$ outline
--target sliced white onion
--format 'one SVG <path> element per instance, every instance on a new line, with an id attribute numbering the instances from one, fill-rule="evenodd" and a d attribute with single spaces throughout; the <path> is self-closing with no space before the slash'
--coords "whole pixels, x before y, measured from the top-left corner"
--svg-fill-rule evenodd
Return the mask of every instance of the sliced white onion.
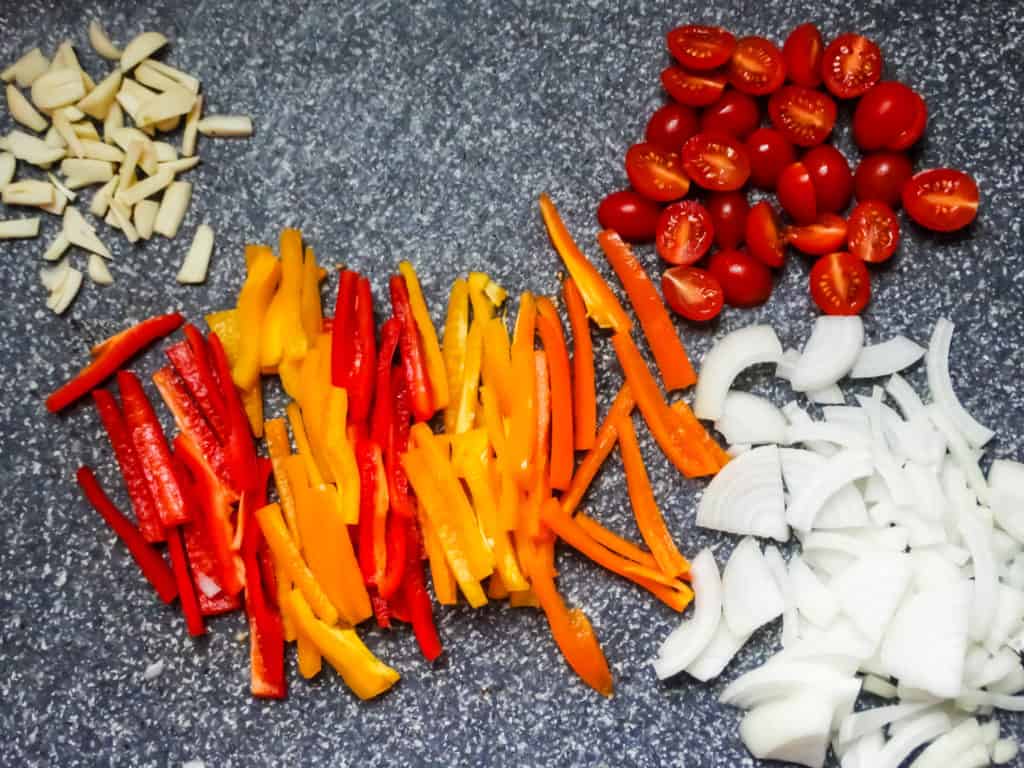
<path id="1" fill-rule="evenodd" d="M 942 589 L 949 590 L 957 588 L 961 584 L 962 576 L 959 568 L 954 564 L 934 550 L 923 548 L 916 548 L 911 551 L 910 555 L 913 572 L 913 583 L 915 591 L 921 592 L 933 589 Z"/>
<path id="2" fill-rule="evenodd" d="M 784 439 L 787 427 L 787 420 L 780 409 L 765 398 L 745 392 L 730 390 L 726 397 L 720 418 L 715 422 L 715 429 L 724 436 L 727 442 L 749 444 L 781 443 Z"/>
<path id="3" fill-rule="evenodd" d="M 810 530 L 818 513 L 827 500 L 842 488 L 856 480 L 870 476 L 874 470 L 874 464 L 868 452 L 847 450 L 829 459 L 821 471 L 805 489 L 794 495 L 794 499 L 786 511 L 786 520 L 794 527 L 803 531 Z"/>
<path id="4" fill-rule="evenodd" d="M 914 703 L 904 703 L 866 710 L 857 713 L 844 720 L 839 731 L 838 739 L 841 744 L 847 743 L 858 739 L 872 731 L 880 729 L 889 724 L 918 714 L 934 705 L 924 702 Z"/>
<path id="5" fill-rule="evenodd" d="M 974 582 L 973 595 L 970 601 L 970 638 L 976 642 L 982 642 L 988 637 L 994 619 L 998 601 L 998 570 L 993 556 L 991 544 L 991 527 L 974 511 L 967 509 L 960 511 L 959 528 L 970 554 L 973 567 Z"/>
<path id="6" fill-rule="evenodd" d="M 909 485 L 914 501 L 914 507 L 923 519 L 937 522 L 941 522 L 946 514 L 944 494 L 939 479 L 931 469 L 909 461 L 903 468 L 903 475 Z"/>
<path id="7" fill-rule="evenodd" d="M 862 430 L 846 425 L 814 421 L 807 423 L 790 424 L 787 430 L 785 443 L 790 445 L 797 444 L 804 444 L 809 446 L 816 442 L 826 442 L 850 449 L 864 449 L 869 446 L 869 442 Z"/>
<path id="8" fill-rule="evenodd" d="M 1015 632 L 1019 631 L 1024 620 L 1024 591 L 1019 590 L 1005 584 L 998 584 L 996 607 L 988 636 L 985 641 L 985 646 L 990 652 L 994 653 L 1006 643 Z"/>
<path id="9" fill-rule="evenodd" d="M 961 755 L 975 746 L 979 745 L 981 737 L 979 724 L 976 719 L 971 718 L 964 721 L 936 740 L 924 750 L 912 764 L 912 768 L 950 768 Z"/>
<path id="10" fill-rule="evenodd" d="M 972 678 L 965 681 L 964 688 L 983 688 L 988 689 L 988 687 L 1005 679 L 1013 673 L 1014 669 L 1021 667 L 1021 660 L 1016 652 L 1005 647 L 989 657 Z"/>
<path id="11" fill-rule="evenodd" d="M 776 366 L 775 377 L 790 381 L 801 356 L 799 351 L 788 347 L 784 352 Z"/>
<path id="12" fill-rule="evenodd" d="M 726 450 L 730 457 L 735 458 L 750 451 L 754 447 L 749 444 L 731 444 Z"/>
<path id="13" fill-rule="evenodd" d="M 699 526 L 736 534 L 775 538 L 779 541 L 789 540 L 789 530 L 786 524 L 782 482 L 778 448 L 774 444 L 753 449 L 733 459 L 714 477 L 705 490 L 698 505 L 696 521 Z"/>
<path id="14" fill-rule="evenodd" d="M 1024 500 L 1024 463 L 1005 459 L 997 459 L 992 462 L 988 475 L 988 482 L 991 488 L 1013 492 Z"/>
<path id="15" fill-rule="evenodd" d="M 1010 738 L 1005 738 L 997 741 L 992 748 L 991 753 L 992 762 L 997 765 L 1002 765 L 1010 763 L 1019 753 L 1019 746 L 1017 740 Z"/>
<path id="16" fill-rule="evenodd" d="M 895 699 L 897 695 L 897 688 L 885 679 L 872 674 L 867 674 L 864 678 L 862 689 L 865 693 L 869 693 L 880 698 L 887 699 Z"/>
<path id="17" fill-rule="evenodd" d="M 981 707 L 990 707 L 1007 711 L 1024 712 L 1024 696 L 1012 696 L 984 691 L 969 691 L 962 694 L 957 700 L 957 706 L 966 711 L 973 711 Z"/>
<path id="18" fill-rule="evenodd" d="M 782 644 L 784 648 L 790 647 L 796 643 L 799 638 L 799 619 L 792 587 L 789 581 L 788 570 L 780 552 L 775 546 L 771 545 L 764 550 L 764 558 L 771 572 L 783 601 L 783 613 Z"/>
<path id="19" fill-rule="evenodd" d="M 793 556 L 789 563 L 789 577 L 798 610 L 813 624 L 819 627 L 826 627 L 831 624 L 839 613 L 839 607 L 836 599 L 800 556 Z"/>
<path id="20" fill-rule="evenodd" d="M 743 709 L 750 709 L 770 701 L 791 696 L 808 688 L 834 689 L 838 685 L 849 681 L 850 677 L 827 662 L 813 659 L 790 660 L 777 658 L 762 666 L 746 673 L 728 685 L 719 697 L 720 703 Z"/>
<path id="21" fill-rule="evenodd" d="M 853 378 L 875 378 L 897 373 L 912 365 L 923 357 L 926 352 L 924 348 L 902 335 L 898 335 L 885 342 L 875 345 L 863 347 L 849 375 Z"/>
<path id="22" fill-rule="evenodd" d="M 840 489 L 826 500 L 815 522 L 815 528 L 828 529 L 838 529 L 868 526 L 869 520 L 862 495 L 852 483 Z M 779 451 L 784 482 L 791 494 L 798 494 L 807 487 L 826 465 L 826 459 L 812 452 L 799 449 L 786 448 Z"/>
<path id="23" fill-rule="evenodd" d="M 980 447 L 986 444 L 993 436 L 993 431 L 976 421 L 964 408 L 957 397 L 953 388 L 949 369 L 950 357 L 950 347 L 954 326 L 947 318 L 940 318 L 936 323 L 930 342 L 926 360 L 929 389 L 933 399 L 972 446 Z"/>
<path id="24" fill-rule="evenodd" d="M 988 690 L 994 693 L 998 693 L 1006 695 L 1013 695 L 1024 691 L 1024 666 L 1017 664 L 1005 678 L 989 685 Z M 1012 652 L 1017 653 L 1014 648 Z"/>
<path id="25" fill-rule="evenodd" d="M 755 757 L 765 760 L 778 760 L 816 768 L 821 768 L 824 764 L 831 731 L 830 696 L 816 691 L 806 691 L 794 696 L 764 704 L 747 713 L 740 726 L 740 735 L 744 744 Z"/>
<path id="26" fill-rule="evenodd" d="M 851 743 L 842 758 L 841 768 L 873 768 L 875 761 L 885 746 L 885 737 L 881 729 L 870 733 Z"/>
<path id="27" fill-rule="evenodd" d="M 795 658 L 809 658 L 819 661 L 831 658 L 835 663 L 838 671 L 852 676 L 858 669 L 874 652 L 872 645 L 847 617 L 840 616 L 826 628 L 809 626 L 798 641 L 783 651 L 786 655 Z"/>
<path id="28" fill-rule="evenodd" d="M 861 407 L 842 405 L 831 405 L 822 409 L 823 418 L 826 422 L 840 424 L 861 429 L 866 433 L 870 431 L 870 422 L 867 414 Z"/>
<path id="29" fill-rule="evenodd" d="M 782 348 L 774 329 L 767 325 L 753 325 L 733 332 L 716 342 L 705 357 L 697 383 L 694 410 L 697 417 L 714 421 L 720 419 L 726 397 L 736 376 L 747 367 L 763 363 L 777 363 L 782 355 Z"/>
<path id="30" fill-rule="evenodd" d="M 686 671 L 689 675 L 702 682 L 707 682 L 719 676 L 724 669 L 749 639 L 749 635 L 739 636 L 734 634 L 725 620 L 721 620 L 711 640 L 694 661 L 686 667 Z"/>
<path id="31" fill-rule="evenodd" d="M 875 388 L 874 397 L 861 399 L 861 404 L 868 414 L 871 432 L 871 447 L 875 467 L 887 486 L 894 502 L 900 506 L 910 505 L 913 501 L 911 493 L 901 468 L 889 449 L 884 436 L 881 413 L 881 397 L 879 388 Z"/>
<path id="32" fill-rule="evenodd" d="M 660 680 L 670 677 L 682 671 L 693 662 L 710 642 L 722 617 L 722 587 L 719 571 L 711 551 L 706 549 L 700 552 L 691 564 L 692 582 L 695 594 L 695 609 L 692 619 L 684 622 L 672 632 L 660 648 L 658 657 L 654 662 L 655 671 Z"/>
<path id="33" fill-rule="evenodd" d="M 795 402 L 791 402 L 783 406 L 782 410 L 791 426 L 796 426 L 805 427 L 815 423 L 803 408 Z M 830 442 L 809 440 L 805 442 L 806 447 L 816 453 L 826 457 L 834 455 L 839 450 Z"/>
<path id="34" fill-rule="evenodd" d="M 832 581 L 830 588 L 836 596 L 843 611 L 872 644 L 877 646 L 909 585 L 911 576 L 909 557 L 904 554 L 881 552 L 862 557 Z"/>
<path id="35" fill-rule="evenodd" d="M 837 382 L 851 370 L 862 348 L 864 335 L 862 319 L 858 316 L 832 316 L 825 315 L 817 317 L 812 333 L 805 346 L 790 383 L 794 391 L 803 392 L 821 390 Z"/>
<path id="36" fill-rule="evenodd" d="M 953 723 L 945 712 L 928 712 L 909 722 L 889 741 L 879 755 L 873 768 L 898 768 L 916 750 L 921 746 L 939 737 L 951 729 Z"/>
<path id="37" fill-rule="evenodd" d="M 831 385 L 820 390 L 810 391 L 805 394 L 812 403 L 824 405 L 839 405 L 846 402 L 842 390 L 836 385 Z"/>
<path id="38" fill-rule="evenodd" d="M 896 402 L 906 419 L 910 420 L 916 415 L 924 412 L 924 404 L 919 395 L 909 383 L 897 373 L 892 376 L 886 385 L 886 391 Z"/>
<path id="39" fill-rule="evenodd" d="M 782 615 L 784 608 L 783 598 L 769 566 L 756 540 L 748 537 L 737 544 L 724 569 L 722 577 L 724 619 L 734 636 L 738 638 L 748 636 L 757 629 Z"/>

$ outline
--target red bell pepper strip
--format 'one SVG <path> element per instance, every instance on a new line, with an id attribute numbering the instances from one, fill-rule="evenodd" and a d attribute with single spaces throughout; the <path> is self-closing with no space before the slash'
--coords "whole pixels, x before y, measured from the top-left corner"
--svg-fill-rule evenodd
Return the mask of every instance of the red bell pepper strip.
<path id="1" fill-rule="evenodd" d="M 228 426 L 223 398 L 219 390 L 218 383 L 213 371 L 209 348 L 204 337 L 194 325 L 186 324 L 183 329 L 187 340 L 175 344 L 166 350 L 166 354 L 185 383 L 190 393 L 221 442 L 226 442 L 228 435 Z"/>
<path id="2" fill-rule="evenodd" d="M 332 382 L 333 386 L 349 389 L 350 383 L 350 375 L 354 348 L 356 292 L 359 275 L 352 270 L 343 270 L 339 277 L 339 287 L 335 307 L 335 315 L 331 322 L 332 344 L 331 362 Z"/>
<path id="3" fill-rule="evenodd" d="M 393 393 L 393 401 L 392 428 L 391 437 L 386 449 L 385 461 L 391 510 L 406 520 L 416 520 L 416 513 L 411 496 L 409 480 L 401 464 L 400 456 L 409 449 L 410 422 L 412 417 L 407 388 L 403 379 L 392 371 L 392 381 L 397 381 L 397 386 Z"/>
<path id="4" fill-rule="evenodd" d="M 110 338 L 101 345 L 96 358 L 78 374 L 46 399 L 46 409 L 52 413 L 58 412 L 88 393 L 118 371 L 122 365 L 147 346 L 177 329 L 184 320 L 178 312 L 148 319 Z"/>
<path id="5" fill-rule="evenodd" d="M 115 506 L 104 491 L 90 468 L 83 466 L 77 470 L 76 479 L 87 500 L 125 545 L 142 572 L 164 603 L 171 603 L 177 594 L 177 587 L 174 575 L 157 549 L 147 542 L 140 532 Z"/>
<path id="6" fill-rule="evenodd" d="M 414 519 L 405 523 L 407 527 L 407 541 L 405 570 L 403 579 L 402 592 L 410 613 L 415 637 L 423 655 L 429 661 L 434 661 L 443 650 L 434 621 L 431 601 L 425 585 L 422 541 L 418 527 Z"/>
<path id="7" fill-rule="evenodd" d="M 397 621 L 410 624 L 412 623 L 412 617 L 404 589 L 399 589 L 388 602 L 388 606 L 391 614 L 391 618 Z"/>
<path id="8" fill-rule="evenodd" d="M 155 412 L 138 378 L 128 371 L 118 371 L 117 380 L 121 395 L 124 416 L 145 476 L 158 509 L 161 522 L 166 528 L 188 522 L 189 518 L 182 493 L 173 470 L 170 452 L 162 429 Z"/>
<path id="9" fill-rule="evenodd" d="M 349 418 L 354 423 L 364 423 L 369 416 L 373 399 L 373 385 L 375 376 L 376 356 L 375 322 L 371 287 L 368 279 L 360 277 L 356 287 L 356 300 L 354 320 L 353 353 L 348 385 L 349 403 Z"/>
<path id="10" fill-rule="evenodd" d="M 189 572 L 189 568 L 182 539 L 180 528 L 173 528 L 169 531 L 168 542 L 170 555 L 183 613 L 189 635 L 195 637 L 205 634 L 206 628 Z"/>
<path id="11" fill-rule="evenodd" d="M 401 322 L 392 316 L 383 324 L 378 352 L 376 372 L 375 397 L 372 420 L 371 433 L 373 440 L 382 447 L 387 446 L 391 435 L 393 420 L 393 401 L 394 395 L 392 377 L 392 364 L 402 330 Z"/>
<path id="12" fill-rule="evenodd" d="M 216 333 L 211 333 L 208 338 L 215 376 L 220 386 L 220 391 L 224 400 L 229 432 L 226 448 L 231 477 L 234 484 L 234 490 L 239 493 L 257 484 L 256 463 L 256 455 L 250 425 L 239 395 L 231 376 L 231 370 L 223 347 Z"/>
<path id="13" fill-rule="evenodd" d="M 434 413 L 433 396 L 426 364 L 425 355 L 415 322 L 410 304 L 408 290 L 402 277 L 396 275 L 391 277 L 389 284 L 393 315 L 402 324 L 401 345 L 403 366 L 413 412 L 417 422 L 430 420 Z"/>
<path id="14" fill-rule="evenodd" d="M 159 513 L 123 415 L 113 395 L 106 389 L 97 389 L 92 392 L 95 405 L 106 430 L 126 486 L 138 527 L 144 539 L 149 542 L 166 541 L 166 533 L 160 521 Z"/>
<path id="15" fill-rule="evenodd" d="M 391 625 L 391 619 L 394 618 L 390 603 L 378 594 L 375 588 L 370 588 L 369 591 L 373 611 L 379 627 L 385 629 L 390 629 Z"/>
<path id="16" fill-rule="evenodd" d="M 402 587 L 408 546 L 407 535 L 408 520 L 395 514 L 390 514 L 387 519 L 386 536 L 386 567 L 377 587 L 382 598 L 391 601 L 395 595 Z"/>
<path id="17" fill-rule="evenodd" d="M 362 439 L 356 446 L 356 455 L 360 476 L 360 513 L 358 558 L 365 585 L 380 587 L 387 567 L 387 531 L 388 505 L 387 490 L 380 447 L 374 441 Z"/>

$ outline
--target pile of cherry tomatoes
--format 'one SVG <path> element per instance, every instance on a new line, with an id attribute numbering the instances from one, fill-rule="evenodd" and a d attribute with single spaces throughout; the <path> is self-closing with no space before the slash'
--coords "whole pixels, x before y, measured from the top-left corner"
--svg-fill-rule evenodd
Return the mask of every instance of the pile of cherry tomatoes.
<path id="1" fill-rule="evenodd" d="M 631 188 L 607 195 L 597 208 L 600 224 L 635 242 L 654 241 L 659 256 L 672 265 L 661 278 L 666 300 L 675 311 L 690 320 L 705 321 L 718 315 L 724 303 L 741 307 L 761 304 L 771 295 L 774 269 L 783 266 L 789 247 L 817 258 L 810 273 L 810 290 L 815 303 L 828 314 L 857 314 L 867 305 L 872 290 L 867 264 L 888 261 L 899 244 L 899 205 L 921 226 L 944 233 L 965 227 L 977 216 L 978 187 L 968 174 L 948 168 L 917 172 L 906 152 L 923 136 L 928 116 L 924 99 L 911 88 L 897 81 L 882 81 L 883 57 L 878 45 L 860 34 L 842 34 L 826 46 L 815 24 L 803 24 L 792 31 L 781 50 L 766 38 L 752 36 L 738 39 L 721 27 L 686 25 L 672 30 L 666 38 L 675 63 L 662 71 L 661 82 L 672 100 L 657 110 L 647 123 L 644 142 L 630 146 L 624 161 Z M 853 138 L 863 154 L 854 172 L 841 151 L 827 143 L 837 118 L 837 100 L 857 100 L 852 117 Z M 748 185 L 774 194 L 787 222 L 768 199 L 751 205 L 744 189 Z M 702 201 L 685 198 L 693 184 L 705 191 Z M 765 104 L 771 127 L 761 127 Z M 853 197 L 857 203 L 844 218 Z"/>

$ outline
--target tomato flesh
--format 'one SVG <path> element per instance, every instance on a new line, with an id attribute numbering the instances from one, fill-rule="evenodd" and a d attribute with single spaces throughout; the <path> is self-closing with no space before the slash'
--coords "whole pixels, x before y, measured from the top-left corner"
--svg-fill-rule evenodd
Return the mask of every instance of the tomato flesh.
<path id="1" fill-rule="evenodd" d="M 710 248 L 714 235 L 713 223 L 710 215 L 704 206 L 692 200 L 673 203 L 662 211 L 658 221 L 655 242 L 657 253 L 667 262 L 678 265 L 687 265 L 698 261 Z"/>
<path id="2" fill-rule="evenodd" d="M 738 41 L 726 68 L 729 83 L 738 90 L 751 95 L 767 95 L 780 87 L 785 79 L 785 65 L 782 54 L 773 43 L 763 37 L 751 36 L 742 38 Z"/>
<path id="3" fill-rule="evenodd" d="M 723 133 L 744 139 L 759 126 L 761 118 L 760 110 L 754 98 L 737 90 L 727 89 L 717 101 L 704 109 L 700 122 L 700 131 L 707 133 Z"/>
<path id="4" fill-rule="evenodd" d="M 855 98 L 864 94 L 881 79 L 883 61 L 880 49 L 873 41 L 861 35 L 853 34 L 843 34 L 832 41 L 824 51 L 822 63 L 822 76 L 827 89 L 838 98 L 845 99 Z"/>
<path id="5" fill-rule="evenodd" d="M 744 145 L 737 139 L 726 134 L 714 133 L 700 133 L 688 139 L 681 152 L 683 168 L 692 180 L 703 188 L 718 191 L 727 191 L 739 189 L 745 184 L 750 174 L 750 165 Z"/>
<path id="6" fill-rule="evenodd" d="M 882 202 L 894 209 L 900 207 L 902 189 L 913 174 L 913 168 L 910 160 L 905 154 L 894 152 L 879 152 L 865 156 L 860 162 L 854 174 L 854 194 L 859 202 L 872 200 Z"/>
<path id="7" fill-rule="evenodd" d="M 657 204 L 630 190 L 620 190 L 607 195 L 599 205 L 597 212 L 598 220 L 602 228 L 615 230 L 623 239 L 634 242 L 648 242 L 654 239 L 661 209 Z"/>
<path id="8" fill-rule="evenodd" d="M 817 217 L 818 212 L 817 201 L 817 196 L 810 172 L 803 162 L 797 161 L 786 167 L 779 176 L 776 192 L 779 202 L 783 209 L 792 219 L 801 224 L 811 224 Z"/>
<path id="9" fill-rule="evenodd" d="M 824 142 L 831 132 L 837 118 L 837 108 L 835 102 L 827 95 L 816 90 L 800 86 L 792 85 L 783 87 L 770 96 L 768 108 L 770 118 L 773 125 L 795 144 L 806 147 L 815 146 Z"/>
<path id="10" fill-rule="evenodd" d="M 904 208 L 910 217 L 921 226 L 935 231 L 948 232 L 955 231 L 967 226 L 976 218 L 979 202 L 979 191 L 976 183 L 970 175 L 958 170 L 944 168 L 923 171 L 913 176 L 905 185 L 902 192 L 902 200 Z"/>
<path id="11" fill-rule="evenodd" d="M 779 176 L 784 168 L 796 160 L 796 154 L 792 143 L 780 132 L 771 128 L 759 128 L 750 135 L 745 143 L 751 167 L 750 181 L 757 187 L 767 190 L 774 190 Z"/>
<path id="12" fill-rule="evenodd" d="M 627 152 L 625 163 L 627 175 L 633 188 L 640 194 L 650 200 L 658 202 L 669 202 L 685 196 L 689 189 L 690 183 L 682 168 L 679 154 L 672 152 L 668 152 L 654 144 L 642 143 L 631 146 Z"/>
<path id="13" fill-rule="evenodd" d="M 871 296 L 870 277 L 865 262 L 847 252 L 836 252 L 819 258 L 812 268 L 810 275 L 810 289 L 813 300 L 822 311 L 830 315 L 858 315 L 867 305 Z"/>
<path id="14" fill-rule="evenodd" d="M 897 81 L 883 81 L 874 86 L 859 100 L 855 109 L 852 123 L 854 140 L 862 150 L 871 151 L 889 147 L 905 131 L 910 129 L 916 118 L 920 97 L 909 87 Z"/>
<path id="15" fill-rule="evenodd" d="M 713 255 L 709 263 L 709 272 L 717 278 L 723 289 L 725 302 L 734 307 L 750 307 L 764 303 L 770 296 L 772 289 L 772 274 L 765 265 L 742 251 L 736 250 L 720 250 Z"/>
<path id="16" fill-rule="evenodd" d="M 751 208 L 746 219 L 745 240 L 749 253 L 759 261 L 771 267 L 781 267 L 785 260 L 785 237 L 780 225 L 779 219 L 777 214 L 769 202 L 765 201 L 760 201 Z"/>
<path id="17" fill-rule="evenodd" d="M 847 222 L 841 217 L 832 213 L 823 213 L 813 224 L 795 227 L 788 227 L 785 232 L 786 242 L 803 253 L 811 255 L 823 255 L 837 251 L 846 243 L 848 229 Z"/>
<path id="18" fill-rule="evenodd" d="M 702 73 L 694 73 L 688 72 L 678 67 L 668 67 L 661 74 L 661 80 L 664 88 L 673 99 L 681 104 L 693 107 L 702 107 L 713 103 L 721 96 L 726 84 L 726 76 L 712 72 Z"/>
<path id="19" fill-rule="evenodd" d="M 849 250 L 855 256 L 868 263 L 880 263 L 888 260 L 895 252 L 899 243 L 899 223 L 895 212 L 886 204 L 875 201 L 859 203 L 851 213 L 848 221 L 849 231 Z"/>
<path id="20" fill-rule="evenodd" d="M 841 152 L 831 145 L 821 145 L 807 152 L 801 161 L 809 172 L 815 191 L 817 211 L 837 213 L 844 211 L 848 205 L 853 192 L 853 176 L 846 158 Z"/>
<path id="21" fill-rule="evenodd" d="M 795 28 L 788 36 L 783 46 L 782 52 L 788 79 L 795 84 L 808 88 L 814 88 L 821 84 L 821 65 L 824 49 L 824 44 L 821 33 L 813 23 L 805 23 Z"/>
<path id="22" fill-rule="evenodd" d="M 645 138 L 648 143 L 654 144 L 669 152 L 679 152 L 686 140 L 699 131 L 699 124 L 697 115 L 694 109 L 677 103 L 667 103 L 654 112 L 647 124 L 645 132 Z"/>
<path id="23" fill-rule="evenodd" d="M 667 34 L 668 49 L 680 64 L 691 70 L 710 70 L 725 64 L 729 59 L 736 45 L 736 38 L 722 27 L 701 25 L 686 25 L 675 28 Z"/>
<path id="24" fill-rule="evenodd" d="M 745 194 L 741 191 L 731 191 L 729 192 L 714 192 L 709 195 L 706 203 L 706 207 L 713 223 L 714 235 L 714 242 L 719 248 L 728 249 L 734 249 L 743 243 L 745 236 L 747 218 L 750 208 Z"/>
<path id="25" fill-rule="evenodd" d="M 664 271 L 662 278 L 662 291 L 666 302 L 673 311 L 692 321 L 705 322 L 714 318 L 720 313 L 724 302 L 724 294 L 720 282 L 710 273 L 703 269 L 687 266 L 676 266 Z"/>

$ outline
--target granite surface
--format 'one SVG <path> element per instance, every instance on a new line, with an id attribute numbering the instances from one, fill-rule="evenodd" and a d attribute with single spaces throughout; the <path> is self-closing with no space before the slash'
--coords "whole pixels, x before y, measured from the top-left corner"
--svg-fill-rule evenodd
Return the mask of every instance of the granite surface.
<path id="1" fill-rule="evenodd" d="M 1019 2 L 718 2 L 580 2 L 426 3 L 191 0 L 173 3 L 4 1 L 0 5 L 0 63 L 37 44 L 48 52 L 69 36 L 93 76 L 107 71 L 85 40 L 88 19 L 100 18 L 118 43 L 144 29 L 162 30 L 174 41 L 165 60 L 202 77 L 209 111 L 251 113 L 257 134 L 249 141 L 203 141 L 192 208 L 177 241 L 154 240 L 135 248 L 101 228 L 115 252 L 113 287 L 87 286 L 65 318 L 48 313 L 37 277 L 41 253 L 58 228 L 48 217 L 39 241 L 0 243 L 0 345 L 0 764 L 174 766 L 193 758 L 212 766 L 299 765 L 579 765 L 715 767 L 754 765 L 737 738 L 738 713 L 714 701 L 723 683 L 657 682 L 647 662 L 677 619 L 670 611 L 570 553 L 559 551 L 560 586 L 592 618 L 616 675 L 616 696 L 607 702 L 583 687 L 565 667 L 539 614 L 530 610 L 449 608 L 437 612 L 446 654 L 434 667 L 421 660 L 410 632 L 364 631 L 368 646 L 404 674 L 397 688 L 376 702 L 359 704 L 329 670 L 311 684 L 292 678 L 289 700 L 267 704 L 248 695 L 248 655 L 241 616 L 213 620 L 209 637 L 192 642 L 176 609 L 159 605 L 124 551 L 77 495 L 73 469 L 88 462 L 124 503 L 111 453 L 93 411 L 77 406 L 58 419 L 44 413 L 42 398 L 83 363 L 89 344 L 144 316 L 179 308 L 193 318 L 230 303 L 241 281 L 243 242 L 273 241 L 282 226 L 299 226 L 322 258 L 368 271 L 381 297 L 388 270 L 402 257 L 417 264 L 436 319 L 450 280 L 469 268 L 487 268 L 510 290 L 556 291 L 559 268 L 535 211 L 538 192 L 549 191 L 590 252 L 599 196 L 623 184 L 622 156 L 662 98 L 657 75 L 666 62 L 662 35 L 675 24 L 700 19 L 781 40 L 792 25 L 814 19 L 827 34 L 860 30 L 882 45 L 888 76 L 904 79 L 925 94 L 931 115 L 927 138 L 916 152 L 920 166 L 957 165 L 974 173 L 984 195 L 979 220 L 964 234 L 937 237 L 907 224 L 898 257 L 874 276 L 874 301 L 864 318 L 872 341 L 901 331 L 922 342 L 940 313 L 955 319 L 955 383 L 969 409 L 1000 430 L 991 453 L 1021 459 L 1024 419 L 1019 373 L 1024 362 L 1024 256 L 1018 200 L 1024 184 L 1022 100 L 1024 13 Z M 682 328 L 697 361 L 717 334 L 757 321 L 773 322 L 787 347 L 803 341 L 815 316 L 806 291 L 808 263 L 791 257 L 769 304 L 752 311 L 728 311 L 709 329 Z M 659 499 L 687 554 L 709 544 L 726 556 L 733 542 L 693 527 L 697 483 L 680 480 L 643 434 Z M 195 227 L 206 221 L 218 234 L 210 278 L 203 287 L 180 287 L 173 279 Z M 623 531 L 633 530 L 617 458 L 598 479 L 590 503 L 594 515 Z M 778 638 L 777 626 L 756 636 L 723 681 L 756 664 Z M 613 392 L 617 378 L 609 344 L 599 344 L 604 392 Z M 755 390 L 788 397 L 760 374 L 744 381 Z M 167 663 L 159 678 L 144 682 L 143 670 L 158 659 Z M 150 373 L 160 360 L 155 350 L 134 365 Z M 1024 736 L 1018 717 L 1002 717 L 1009 730 Z"/>

